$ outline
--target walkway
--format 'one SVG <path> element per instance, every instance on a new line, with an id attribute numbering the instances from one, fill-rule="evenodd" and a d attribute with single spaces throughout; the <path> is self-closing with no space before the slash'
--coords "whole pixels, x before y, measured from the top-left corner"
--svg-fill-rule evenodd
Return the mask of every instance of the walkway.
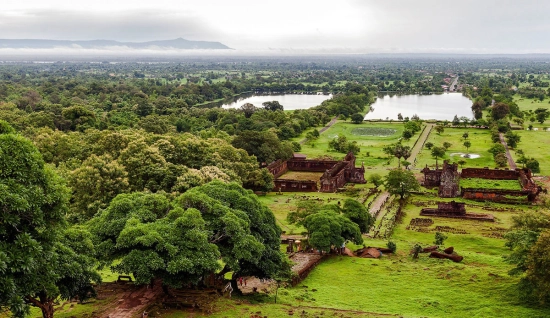
<path id="1" fill-rule="evenodd" d="M 336 123 L 337 119 L 337 117 L 334 117 L 326 126 L 319 130 L 319 133 L 322 133 L 328 129 L 334 124 Z M 301 145 L 305 144 L 307 141 L 307 137 L 299 142 Z"/>
<path id="2" fill-rule="evenodd" d="M 369 212 L 372 216 L 376 218 L 382 208 L 388 199 L 390 195 L 389 192 L 385 191 L 380 193 L 372 204 L 370 208 Z"/>
<path id="3" fill-rule="evenodd" d="M 499 133 L 500 140 L 502 145 L 505 147 L 506 151 L 506 155 L 509 167 L 510 167 L 510 169 L 516 170 L 517 168 L 517 166 L 514 161 L 511 155 L 507 144 L 504 138 L 504 137 L 503 133 Z"/>
<path id="4" fill-rule="evenodd" d="M 411 162 L 411 169 L 415 169 L 414 168 L 416 164 L 416 158 L 422 149 L 434 125 L 435 124 L 427 124 L 427 125 L 423 131 L 422 134 L 417 140 L 412 150 L 411 149 L 411 154 L 407 160 L 407 161 Z"/>

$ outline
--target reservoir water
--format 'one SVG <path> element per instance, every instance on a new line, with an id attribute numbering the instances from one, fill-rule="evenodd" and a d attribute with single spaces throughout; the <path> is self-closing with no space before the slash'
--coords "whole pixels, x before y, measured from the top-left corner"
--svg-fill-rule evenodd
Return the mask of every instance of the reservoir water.
<path id="1" fill-rule="evenodd" d="M 381 119 L 385 120 L 387 118 L 397 120 L 399 112 L 404 117 L 411 117 L 416 114 L 422 119 L 452 120 L 456 114 L 458 117 L 465 116 L 469 118 L 473 118 L 473 114 L 471 110 L 472 101 L 459 93 L 446 93 L 442 94 L 422 95 L 379 95 L 376 101 L 371 106 L 374 110 L 366 114 L 365 119 Z"/>
<path id="2" fill-rule="evenodd" d="M 287 110 L 307 109 L 321 104 L 325 100 L 330 99 L 333 95 L 318 95 L 296 94 L 283 94 L 279 95 L 256 95 L 237 99 L 232 102 L 221 105 L 224 108 L 239 108 L 246 103 L 250 103 L 257 107 L 263 107 L 262 103 L 269 101 L 277 101 Z"/>

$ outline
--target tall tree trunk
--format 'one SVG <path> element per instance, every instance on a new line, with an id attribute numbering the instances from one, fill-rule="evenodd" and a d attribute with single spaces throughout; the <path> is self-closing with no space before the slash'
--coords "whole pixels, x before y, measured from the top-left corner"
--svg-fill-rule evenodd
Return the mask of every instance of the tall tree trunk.
<path id="1" fill-rule="evenodd" d="M 40 292 L 38 295 L 38 299 L 28 296 L 26 298 L 29 302 L 41 309 L 43 317 L 44 318 L 53 318 L 54 316 L 54 302 L 55 298 L 51 298 L 47 296 L 45 292 Z"/>
<path id="2" fill-rule="evenodd" d="M 48 301 L 50 302 L 47 302 L 41 307 L 40 308 L 42 312 L 43 318 L 53 318 L 54 316 L 54 314 L 53 301 Z"/>
<path id="3" fill-rule="evenodd" d="M 239 284 L 236 277 L 233 277 L 230 282 L 233 289 L 233 293 L 234 293 L 238 295 L 242 295 L 242 291 L 239 288 Z"/>

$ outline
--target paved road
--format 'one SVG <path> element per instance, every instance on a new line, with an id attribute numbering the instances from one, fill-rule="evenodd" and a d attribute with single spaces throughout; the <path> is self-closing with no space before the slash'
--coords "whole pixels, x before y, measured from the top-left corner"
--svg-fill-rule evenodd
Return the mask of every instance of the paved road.
<path id="1" fill-rule="evenodd" d="M 508 162 L 509 167 L 512 169 L 516 170 L 517 168 L 517 166 L 514 161 L 510 153 L 509 149 L 505 140 L 504 137 L 503 133 L 499 133 L 500 140 L 502 145 L 505 147 L 506 151 L 506 155 Z"/>
<path id="2" fill-rule="evenodd" d="M 326 126 L 319 130 L 319 133 L 322 133 L 328 129 L 334 124 L 336 123 L 337 119 L 337 117 L 334 117 Z M 303 145 L 304 144 L 307 142 L 307 138 L 302 140 L 299 143 Z"/>
<path id="3" fill-rule="evenodd" d="M 455 92 L 456 90 L 455 85 L 457 85 L 459 76 L 457 75 L 454 79 L 450 86 L 449 87 L 449 92 Z"/>
<path id="4" fill-rule="evenodd" d="M 430 133 L 434 125 L 435 124 L 427 124 L 426 128 L 423 130 L 422 134 L 418 139 L 416 143 L 411 151 L 411 154 L 409 158 L 407 158 L 407 161 L 411 162 L 411 168 L 409 169 L 414 169 L 414 168 L 416 164 L 415 160 L 418 154 L 419 154 L 423 147 L 425 142 L 429 136 Z"/>

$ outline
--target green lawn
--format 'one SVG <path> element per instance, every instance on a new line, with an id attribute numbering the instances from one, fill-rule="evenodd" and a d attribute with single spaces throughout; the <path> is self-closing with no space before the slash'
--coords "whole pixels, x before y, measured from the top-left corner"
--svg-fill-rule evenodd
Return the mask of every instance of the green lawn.
<path id="1" fill-rule="evenodd" d="M 464 188 L 478 188 L 493 189 L 516 190 L 521 190 L 521 186 L 518 180 L 493 180 L 477 178 L 462 178 L 460 181 L 460 186 Z"/>
<path id="2" fill-rule="evenodd" d="M 281 194 L 277 194 L 274 192 L 268 193 L 267 195 L 258 197 L 260 201 L 272 210 L 275 216 L 277 223 L 286 234 L 299 234 L 305 230 L 298 226 L 289 224 L 286 219 L 288 212 L 296 210 L 296 203 L 305 197 L 316 202 L 327 204 L 336 204 L 339 200 L 343 205 L 343 201 L 348 198 L 352 198 L 359 199 L 363 197 L 368 188 L 373 186 L 369 184 L 362 185 L 358 184 L 353 187 L 355 188 L 363 190 L 357 194 L 359 196 L 351 196 L 344 193 L 330 193 L 312 192 L 308 193 L 296 192 L 284 192 Z"/>
<path id="3" fill-rule="evenodd" d="M 550 109 L 550 100 L 548 99 L 541 101 L 537 99 L 532 99 L 524 98 L 518 95 L 514 96 L 514 102 L 516 102 L 522 111 L 536 110 L 538 108 L 545 108 Z M 537 121 L 531 123 L 528 117 L 524 118 L 524 119 L 524 127 L 527 128 L 531 124 L 535 127 L 540 128 L 546 127 L 550 127 L 550 118 L 546 120 L 542 125 Z"/>
<path id="4" fill-rule="evenodd" d="M 364 122 L 360 124 L 355 124 L 339 121 L 329 129 L 322 133 L 320 137 L 313 146 L 309 145 L 302 145 L 301 153 L 305 154 L 311 159 L 328 155 L 340 160 L 346 155 L 343 153 L 339 153 L 329 149 L 328 145 L 329 141 L 341 134 L 346 136 L 351 141 L 356 141 L 360 147 L 360 152 L 357 156 L 356 165 L 364 164 L 367 171 L 366 178 L 371 173 L 376 172 L 382 174 L 386 174 L 388 169 L 393 168 L 398 164 L 395 158 L 388 164 L 387 156 L 383 152 L 383 147 L 390 144 L 395 143 L 400 139 L 404 128 L 402 123 L 376 123 Z M 417 138 L 421 135 L 419 131 L 411 140 L 402 143 L 412 148 Z M 304 138 L 295 138 L 296 141 Z"/>
<path id="5" fill-rule="evenodd" d="M 541 175 L 550 175 L 550 132 L 546 131 L 515 131 L 521 136 L 521 140 L 516 149 L 522 149 L 525 153 L 527 157 L 532 157 L 539 161 Z M 512 150 L 510 152 L 515 161 L 520 157 Z"/>
<path id="6" fill-rule="evenodd" d="M 447 151 L 444 159 L 450 159 L 451 162 L 457 162 L 460 160 L 466 160 L 465 168 L 474 167 L 472 168 L 483 167 L 495 168 L 495 165 L 492 154 L 487 151 L 493 144 L 489 130 L 464 128 L 451 128 L 447 127 L 444 132 L 439 136 L 433 129 L 427 141 L 431 142 L 436 146 L 442 146 L 444 142 L 448 142 L 452 145 Z M 427 165 L 435 168 L 436 162 L 431 155 L 431 151 L 424 147 L 418 157 L 416 167 L 422 169 Z M 479 158 L 463 158 L 458 155 L 460 153 L 466 153 L 466 149 L 463 145 L 464 141 L 461 136 L 466 132 L 469 132 L 469 140 L 472 146 L 468 149 L 468 153 L 481 155 Z M 439 165 L 443 161 L 439 159 Z"/>

